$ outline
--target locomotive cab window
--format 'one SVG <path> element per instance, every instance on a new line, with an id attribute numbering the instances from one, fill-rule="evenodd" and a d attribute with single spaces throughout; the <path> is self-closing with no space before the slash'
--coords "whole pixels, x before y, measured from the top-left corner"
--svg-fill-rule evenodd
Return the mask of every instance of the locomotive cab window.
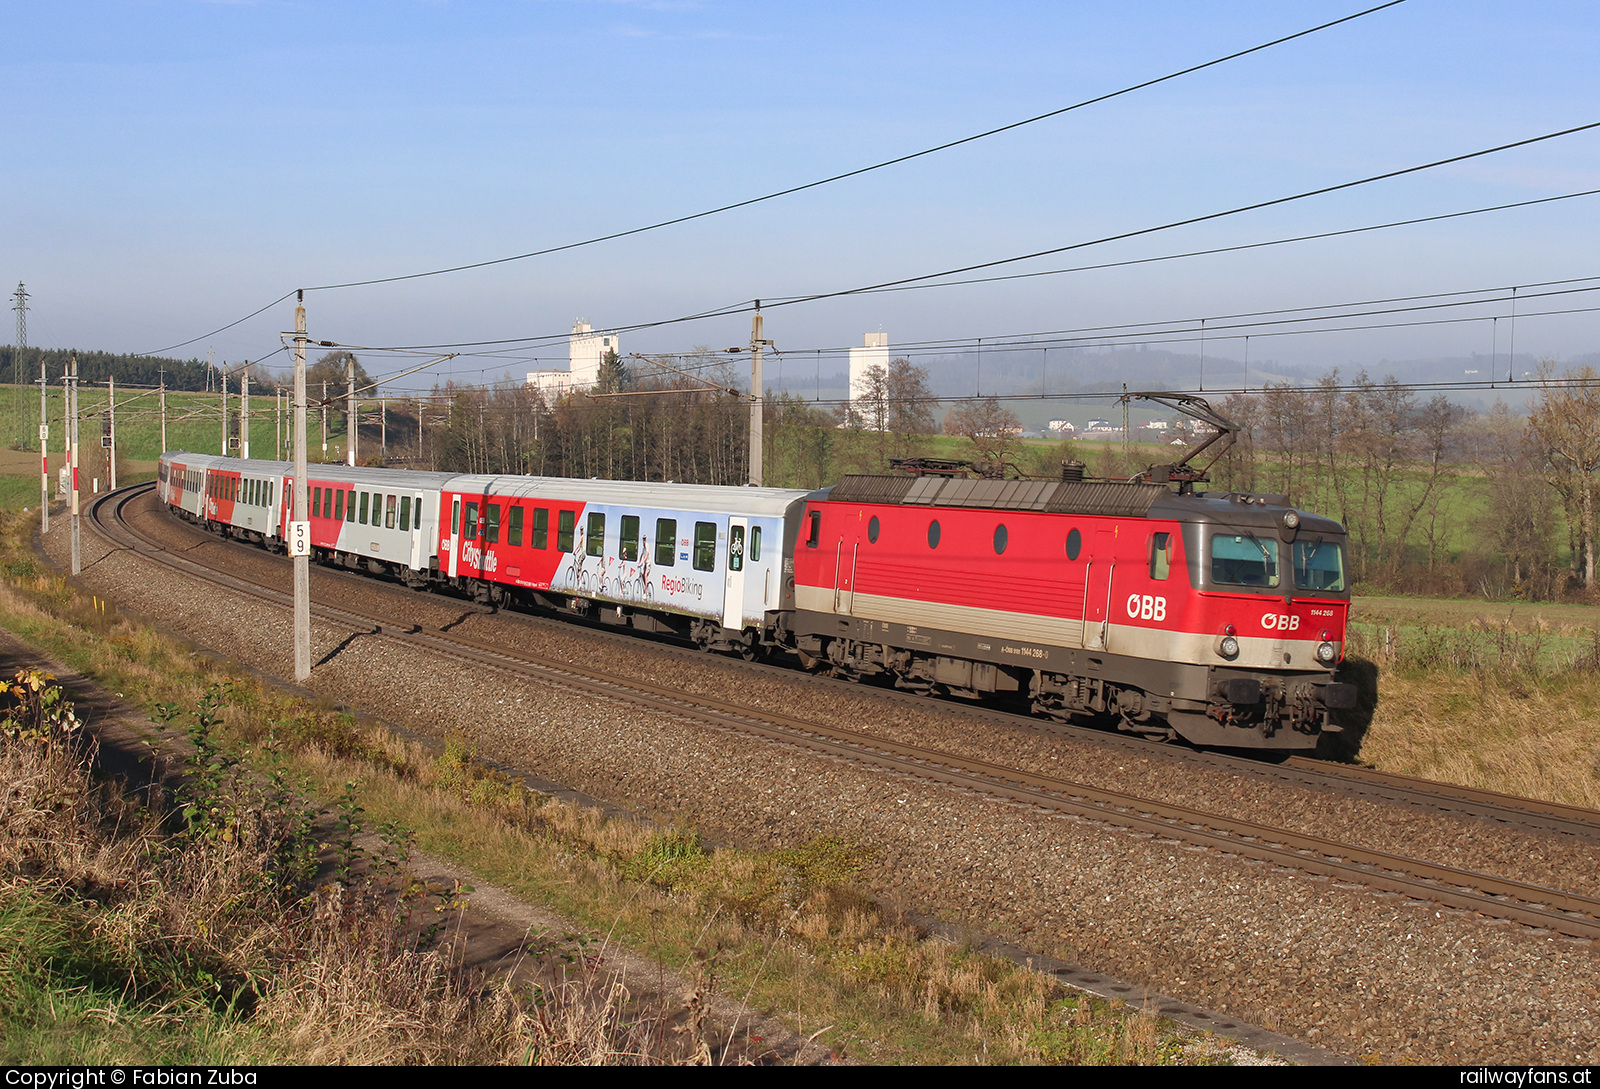
<path id="1" fill-rule="evenodd" d="M 809 522 L 809 529 L 806 543 L 807 547 L 816 548 L 820 540 L 821 511 L 813 511 L 808 514 Z"/>
<path id="2" fill-rule="evenodd" d="M 1303 589 L 1341 592 L 1346 590 L 1341 545 L 1319 537 L 1313 540 L 1297 540 L 1293 546 L 1294 577 L 1296 586 Z"/>
<path id="3" fill-rule="evenodd" d="M 657 519 L 655 529 L 656 537 L 654 562 L 657 567 L 674 567 L 677 541 L 676 519 Z"/>
<path id="4" fill-rule="evenodd" d="M 1274 537 L 1263 538 L 1248 532 L 1241 535 L 1222 533 L 1214 534 L 1211 540 L 1211 581 L 1216 584 L 1267 587 L 1277 587 L 1279 583 L 1279 565 L 1278 542 Z"/>
<path id="5" fill-rule="evenodd" d="M 1169 577 L 1173 551 L 1172 534 L 1168 532 L 1152 533 L 1150 539 L 1150 563 L 1149 570 L 1150 578 L 1154 580 L 1165 580 Z"/>
<path id="6" fill-rule="evenodd" d="M 715 522 L 697 522 L 695 526 L 693 557 L 692 566 L 696 570 L 709 572 L 715 570 L 716 541 L 717 535 Z"/>

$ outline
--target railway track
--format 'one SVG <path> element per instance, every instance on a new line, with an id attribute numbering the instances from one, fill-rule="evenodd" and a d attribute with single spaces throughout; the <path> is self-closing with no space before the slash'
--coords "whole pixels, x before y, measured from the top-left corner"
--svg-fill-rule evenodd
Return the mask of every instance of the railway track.
<path id="1" fill-rule="evenodd" d="M 313 601 L 313 612 L 320 620 L 462 662 L 695 721 L 709 727 L 769 741 L 1053 813 L 1400 896 L 1589 941 L 1600 941 L 1600 899 L 1297 833 L 945 752 L 753 707 L 705 697 L 571 663 L 551 661 L 509 647 L 354 610 L 326 601 Z M 1337 777 L 1372 796 L 1464 812 L 1486 819 L 1590 838 L 1600 836 L 1600 814 L 1507 796 L 1302 761 L 1270 769 L 1274 775 Z M 104 497 L 90 505 L 90 523 L 109 541 L 209 583 L 287 609 L 289 595 L 167 551 L 128 524 L 122 511 L 146 492 L 136 487 Z"/>

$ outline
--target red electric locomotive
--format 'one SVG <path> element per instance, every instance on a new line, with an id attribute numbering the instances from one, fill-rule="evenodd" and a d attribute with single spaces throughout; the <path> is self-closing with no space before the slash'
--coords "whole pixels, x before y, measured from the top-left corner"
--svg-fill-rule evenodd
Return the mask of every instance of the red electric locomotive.
<path id="1" fill-rule="evenodd" d="M 1204 475 L 1181 464 L 1155 469 L 1131 482 L 1086 482 L 1069 468 L 1060 481 L 959 478 L 952 463 L 934 463 L 934 475 L 851 477 L 807 505 L 794 553 L 794 647 L 804 664 L 849 676 L 891 674 L 898 686 L 970 697 L 1009 692 L 1030 697 L 1035 712 L 1062 720 L 1114 712 L 1123 730 L 1210 746 L 1282 750 L 1313 749 L 1333 710 L 1355 705 L 1356 688 L 1333 679 L 1342 655 L 1350 596 L 1344 566 L 1345 530 L 1334 521 L 1292 509 L 1284 496 L 1194 494 L 1192 484 Z M 1219 439 L 1232 428 L 1193 398 L 1176 406 L 1216 423 Z"/>

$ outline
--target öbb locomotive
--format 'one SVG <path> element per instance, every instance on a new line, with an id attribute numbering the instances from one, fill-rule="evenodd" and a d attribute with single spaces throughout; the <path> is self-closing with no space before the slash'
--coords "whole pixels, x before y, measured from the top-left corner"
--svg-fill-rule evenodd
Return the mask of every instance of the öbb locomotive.
<path id="1" fill-rule="evenodd" d="M 1196 493 L 1179 471 L 1127 481 L 973 479 L 942 465 L 923 475 L 854 476 L 817 491 L 478 475 L 312 465 L 307 506 L 313 556 L 322 563 L 388 576 L 416 589 L 453 589 L 485 603 L 538 607 L 681 637 L 713 651 L 793 656 L 805 668 L 851 678 L 888 677 L 899 687 L 971 698 L 1007 693 L 1060 722 L 1108 715 L 1125 731 L 1205 746 L 1293 751 L 1313 749 L 1333 710 L 1354 705 L 1355 688 L 1334 679 L 1343 651 L 1349 602 L 1343 526 L 1289 506 L 1284 496 Z M 292 465 L 179 452 L 161 456 L 158 494 L 171 510 L 216 531 L 282 551 L 290 510 Z"/>

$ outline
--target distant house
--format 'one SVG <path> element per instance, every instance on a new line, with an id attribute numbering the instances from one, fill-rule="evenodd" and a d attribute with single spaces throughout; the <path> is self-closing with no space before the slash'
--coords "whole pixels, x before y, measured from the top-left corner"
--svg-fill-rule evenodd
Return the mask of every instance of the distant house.
<path id="1" fill-rule="evenodd" d="M 1076 428 L 1070 421 L 1057 419 L 1049 421 L 1048 430 L 1061 435 L 1070 435 L 1076 432 Z"/>

